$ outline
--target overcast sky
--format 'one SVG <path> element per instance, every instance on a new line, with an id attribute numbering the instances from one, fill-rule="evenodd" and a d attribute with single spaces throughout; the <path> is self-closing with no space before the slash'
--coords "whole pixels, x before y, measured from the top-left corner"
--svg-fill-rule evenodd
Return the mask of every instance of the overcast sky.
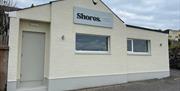
<path id="1" fill-rule="evenodd" d="M 103 0 L 123 21 L 127 24 L 146 27 L 150 28 L 163 29 L 163 30 L 168 29 L 180 29 L 180 0 Z M 17 7 L 21 7 L 22 8 L 31 6 L 32 2 L 35 5 L 46 3 L 52 0 L 17 0 Z"/>

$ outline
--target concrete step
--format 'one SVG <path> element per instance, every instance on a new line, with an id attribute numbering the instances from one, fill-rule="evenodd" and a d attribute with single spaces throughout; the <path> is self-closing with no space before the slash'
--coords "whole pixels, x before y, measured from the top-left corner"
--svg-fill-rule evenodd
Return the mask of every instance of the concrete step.
<path id="1" fill-rule="evenodd" d="M 39 86 L 37 87 L 22 87 L 17 89 L 16 91 L 47 91 L 47 87 L 45 86 Z"/>

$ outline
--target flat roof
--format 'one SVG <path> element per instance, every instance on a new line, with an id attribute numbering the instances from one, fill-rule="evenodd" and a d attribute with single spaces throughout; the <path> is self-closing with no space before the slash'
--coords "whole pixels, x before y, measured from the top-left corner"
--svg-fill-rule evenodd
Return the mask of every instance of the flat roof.
<path id="1" fill-rule="evenodd" d="M 147 28 L 139 26 L 132 25 L 126 24 L 127 27 L 140 29 L 149 31 L 162 33 L 168 34 L 168 33 L 163 31 L 159 29 L 155 29 Z"/>

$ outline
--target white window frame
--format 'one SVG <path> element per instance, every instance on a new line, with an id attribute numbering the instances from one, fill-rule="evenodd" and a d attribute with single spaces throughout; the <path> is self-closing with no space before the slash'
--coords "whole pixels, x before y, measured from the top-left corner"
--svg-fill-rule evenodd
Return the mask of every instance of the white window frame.
<path id="1" fill-rule="evenodd" d="M 128 38 L 127 41 L 130 40 L 131 42 L 131 49 L 133 50 L 129 51 L 128 50 L 127 48 L 127 53 L 129 54 L 142 55 L 151 55 L 151 41 L 150 40 L 142 39 L 137 39 L 139 40 L 143 40 L 148 41 L 148 52 L 134 52 L 134 45 L 133 40 L 135 40 L 135 38 Z M 128 43 L 127 44 L 128 46 Z"/>
<path id="2" fill-rule="evenodd" d="M 110 36 L 109 35 L 85 34 L 85 33 L 76 33 L 75 38 L 77 34 L 84 34 L 84 35 L 93 35 L 93 36 L 105 36 L 105 37 L 108 37 L 108 40 L 107 39 L 108 43 L 107 44 L 109 44 L 107 45 L 108 46 L 108 50 L 107 51 L 88 51 L 88 50 L 86 51 L 86 50 L 78 50 L 76 49 L 76 40 L 75 40 L 75 52 L 76 54 L 93 54 L 96 55 L 97 54 L 98 55 L 98 54 L 112 54 L 110 52 L 111 51 L 111 47 L 110 47 Z M 76 38 L 75 39 L 76 39 Z"/>

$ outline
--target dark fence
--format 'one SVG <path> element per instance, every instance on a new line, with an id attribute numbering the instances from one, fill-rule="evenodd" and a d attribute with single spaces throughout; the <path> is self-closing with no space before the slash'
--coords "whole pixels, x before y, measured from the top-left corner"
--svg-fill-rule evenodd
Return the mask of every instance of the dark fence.
<path id="1" fill-rule="evenodd" d="M 0 5 L 0 91 L 6 91 L 7 84 L 7 80 L 8 64 L 8 59 L 9 49 L 8 45 L 9 35 L 9 26 L 10 18 L 7 16 L 9 15 L 4 12 L 19 10 L 18 9 L 18 8 L 11 7 L 5 6 Z"/>
<path id="2" fill-rule="evenodd" d="M 0 47 L 7 47 L 8 45 L 8 41 L 9 37 L 6 35 L 0 35 Z"/>
<path id="3" fill-rule="evenodd" d="M 8 43 L 8 36 L 6 35 L 0 35 L 0 91 L 6 91 L 7 81 L 7 73 L 8 71 L 7 72 L 8 66 L 8 54 L 9 50 Z"/>

